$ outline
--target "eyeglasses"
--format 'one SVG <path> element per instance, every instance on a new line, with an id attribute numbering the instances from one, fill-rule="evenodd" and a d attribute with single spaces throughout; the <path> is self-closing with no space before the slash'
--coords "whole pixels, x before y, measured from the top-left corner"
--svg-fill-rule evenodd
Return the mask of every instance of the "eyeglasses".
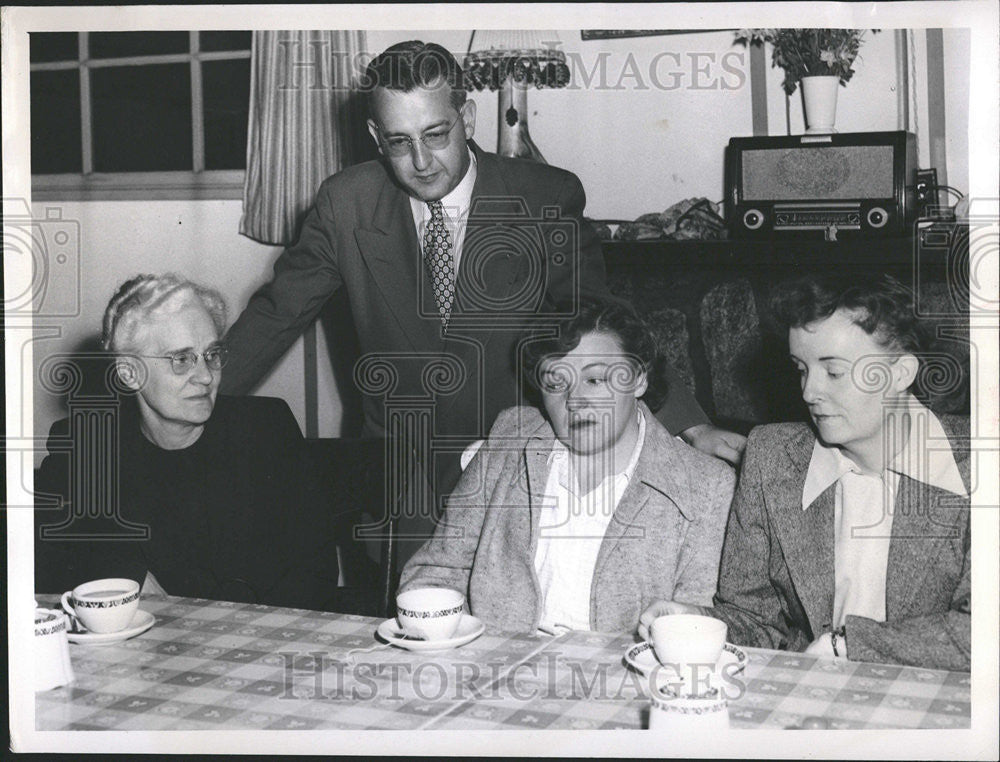
<path id="1" fill-rule="evenodd" d="M 150 359 L 164 359 L 169 360 L 173 373 L 180 375 L 186 374 L 196 366 L 199 358 L 203 358 L 207 367 L 212 370 L 221 370 L 228 360 L 228 348 L 224 346 L 217 346 L 209 349 L 200 355 L 192 351 L 179 352 L 162 356 L 140 355 L 135 356 Z"/>
<path id="2" fill-rule="evenodd" d="M 445 128 L 439 128 L 422 134 L 418 139 L 430 150 L 441 150 L 449 145 L 451 133 L 455 125 L 461 120 L 461 113 Z M 383 148 L 387 154 L 393 157 L 401 157 L 411 154 L 414 144 L 413 139 L 407 136 L 394 136 L 382 139 Z"/>

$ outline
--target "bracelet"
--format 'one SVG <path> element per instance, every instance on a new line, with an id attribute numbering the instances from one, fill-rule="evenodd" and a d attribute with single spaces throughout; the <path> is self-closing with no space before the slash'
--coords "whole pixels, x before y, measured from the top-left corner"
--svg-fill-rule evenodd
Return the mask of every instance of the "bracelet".
<path id="1" fill-rule="evenodd" d="M 831 643 L 833 652 L 836 657 L 840 656 L 837 646 L 838 637 L 843 639 L 846 646 L 846 625 L 831 631 Z"/>

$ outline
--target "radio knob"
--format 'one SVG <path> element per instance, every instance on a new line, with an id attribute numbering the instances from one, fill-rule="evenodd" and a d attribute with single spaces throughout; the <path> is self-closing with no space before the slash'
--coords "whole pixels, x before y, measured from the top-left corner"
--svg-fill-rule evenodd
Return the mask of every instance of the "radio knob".
<path id="1" fill-rule="evenodd" d="M 879 228 L 885 225 L 888 219 L 888 214 L 882 207 L 874 207 L 867 212 L 867 222 L 874 228 Z"/>
<path id="2" fill-rule="evenodd" d="M 746 228 L 750 230 L 754 230 L 758 229 L 762 226 L 764 219 L 763 213 L 756 209 L 748 209 L 743 216 L 743 221 Z"/>

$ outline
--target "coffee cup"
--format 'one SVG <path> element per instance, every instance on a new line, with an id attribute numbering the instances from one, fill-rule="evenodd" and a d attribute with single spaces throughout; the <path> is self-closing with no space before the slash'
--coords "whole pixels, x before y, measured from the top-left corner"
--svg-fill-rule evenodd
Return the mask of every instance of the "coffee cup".
<path id="1" fill-rule="evenodd" d="M 453 635 L 459 624 L 464 610 L 464 594 L 452 589 L 436 587 L 411 589 L 399 594 L 397 598 L 397 622 L 407 636 L 430 641 L 436 641 L 448 639 Z"/>
<path id="2" fill-rule="evenodd" d="M 698 668 L 713 669 L 717 663 L 726 641 L 727 625 L 721 620 L 707 616 L 683 614 L 661 616 L 654 620 L 650 628 L 650 636 L 655 654 L 661 663 L 676 668 L 682 678 L 696 680 L 693 674 Z"/>
<path id="3" fill-rule="evenodd" d="M 136 581 L 124 578 L 106 578 L 85 583 L 63 594 L 61 603 L 63 608 L 80 622 L 85 629 L 93 633 L 111 633 L 123 630 L 131 623 L 138 609 L 140 594 L 140 586 Z"/>
<path id="4" fill-rule="evenodd" d="M 678 732 L 685 734 L 711 734 L 729 730 L 728 700 L 716 690 L 702 697 L 694 697 L 674 693 L 668 690 L 654 690 L 651 695 L 648 726 L 649 730 Z"/>
<path id="5" fill-rule="evenodd" d="M 69 653 L 67 635 L 67 616 L 62 611 L 36 608 L 34 619 L 35 626 L 34 635 L 34 682 L 36 691 L 45 691 L 68 684 L 74 680 L 74 676 Z"/>

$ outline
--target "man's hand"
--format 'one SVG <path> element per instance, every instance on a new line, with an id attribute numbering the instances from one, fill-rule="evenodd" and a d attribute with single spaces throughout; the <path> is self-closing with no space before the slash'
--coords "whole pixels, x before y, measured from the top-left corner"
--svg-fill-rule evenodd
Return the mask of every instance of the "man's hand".
<path id="1" fill-rule="evenodd" d="M 742 458 L 747 439 L 738 433 L 727 431 L 711 424 L 699 424 L 682 431 L 680 435 L 683 440 L 700 451 L 727 461 L 733 465 L 738 466 Z"/>
<path id="2" fill-rule="evenodd" d="M 654 620 L 660 616 L 666 615 L 681 614 L 710 615 L 710 608 L 673 601 L 666 601 L 660 600 L 653 603 L 641 614 L 638 627 L 638 634 L 644 640 L 649 640 L 650 635 L 649 629 Z"/>

